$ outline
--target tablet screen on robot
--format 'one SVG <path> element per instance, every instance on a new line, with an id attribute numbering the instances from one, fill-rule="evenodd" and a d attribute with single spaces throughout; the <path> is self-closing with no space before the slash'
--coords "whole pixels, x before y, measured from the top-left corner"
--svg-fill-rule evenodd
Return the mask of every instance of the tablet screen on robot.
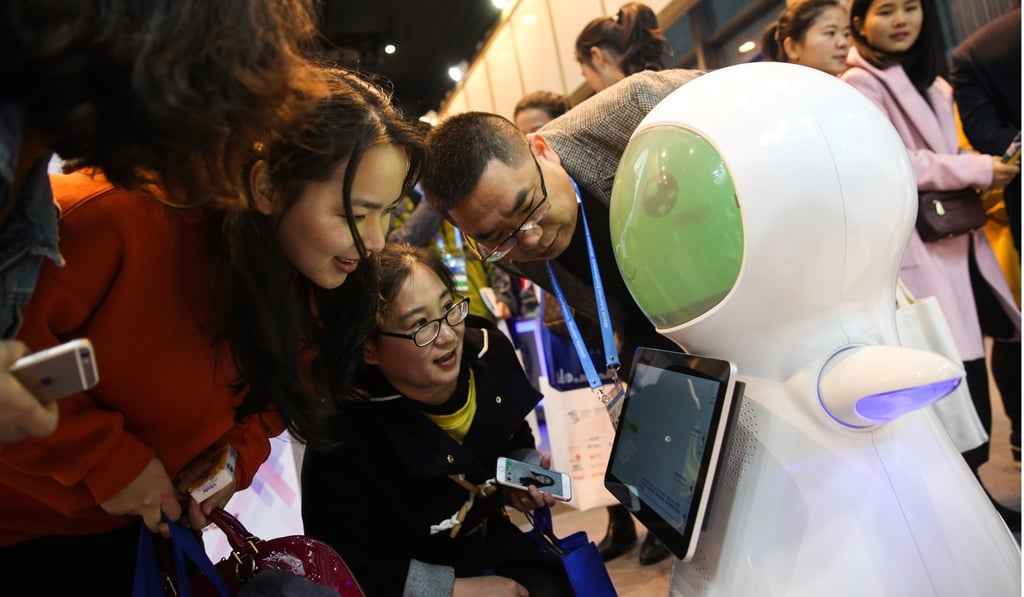
<path id="1" fill-rule="evenodd" d="M 713 482 L 729 424 L 734 395 L 736 367 L 729 361 L 641 347 L 636 353 L 628 382 L 628 391 L 618 423 L 605 477 L 605 487 L 681 560 L 692 558 L 709 503 Z"/>

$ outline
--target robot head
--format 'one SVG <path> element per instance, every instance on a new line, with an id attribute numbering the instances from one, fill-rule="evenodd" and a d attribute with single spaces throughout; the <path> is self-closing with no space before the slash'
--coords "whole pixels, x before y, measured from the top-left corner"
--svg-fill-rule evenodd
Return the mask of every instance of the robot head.
<path id="1" fill-rule="evenodd" d="M 613 190 L 610 215 L 611 233 L 617 263 L 636 302 L 658 329 L 688 351 L 725 357 L 747 373 L 784 379 L 804 366 L 851 344 L 897 344 L 893 311 L 896 272 L 916 214 L 916 186 L 905 147 L 885 115 L 855 89 L 836 78 L 810 68 L 784 63 L 753 63 L 724 68 L 702 76 L 672 93 L 650 112 L 633 135 L 619 166 Z"/>
<path id="2" fill-rule="evenodd" d="M 616 177 L 611 214 L 613 244 L 618 264 L 635 298 L 655 325 L 660 328 L 669 328 L 698 317 L 713 308 L 725 298 L 738 279 L 743 259 L 743 222 L 732 176 L 718 149 L 694 130 L 660 122 L 635 134 L 624 154 Z M 621 193 L 631 194 L 632 200 L 617 200 Z"/>

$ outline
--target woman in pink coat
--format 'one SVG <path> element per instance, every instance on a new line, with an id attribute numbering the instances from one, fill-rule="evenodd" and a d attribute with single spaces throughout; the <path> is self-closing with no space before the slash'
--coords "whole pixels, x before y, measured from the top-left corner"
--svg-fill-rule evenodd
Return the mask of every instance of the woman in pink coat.
<path id="1" fill-rule="evenodd" d="M 980 191 L 1005 186 L 1019 171 L 1019 164 L 1004 164 L 998 156 L 959 152 L 951 86 L 940 75 L 947 70 L 939 36 L 938 19 L 932 0 L 853 0 L 850 11 L 853 46 L 848 57 L 848 68 L 840 77 L 864 93 L 886 113 L 907 147 L 919 190 L 954 190 L 972 187 Z M 991 431 L 991 412 L 983 336 L 1020 343 L 1020 314 L 984 233 L 980 229 L 965 235 L 926 243 L 914 231 L 902 260 L 900 277 L 915 296 L 936 296 L 950 325 L 967 373 L 968 387 L 982 423 Z M 1020 364 L 1000 357 L 1008 344 L 995 341 L 992 362 L 993 376 L 1002 392 L 1007 380 L 1020 377 Z M 988 459 L 988 442 L 963 454 L 974 471 Z M 1016 396 L 1003 395 L 1004 400 L 1020 400 L 1018 380 Z"/>

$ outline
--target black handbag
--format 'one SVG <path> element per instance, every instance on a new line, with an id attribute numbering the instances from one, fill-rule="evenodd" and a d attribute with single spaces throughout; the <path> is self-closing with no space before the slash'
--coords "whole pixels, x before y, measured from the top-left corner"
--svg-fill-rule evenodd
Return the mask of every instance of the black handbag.
<path id="1" fill-rule="evenodd" d="M 988 217 L 978 193 L 972 187 L 953 191 L 919 191 L 919 205 L 916 226 L 919 235 L 924 242 L 931 242 L 966 234 L 985 225 Z"/>

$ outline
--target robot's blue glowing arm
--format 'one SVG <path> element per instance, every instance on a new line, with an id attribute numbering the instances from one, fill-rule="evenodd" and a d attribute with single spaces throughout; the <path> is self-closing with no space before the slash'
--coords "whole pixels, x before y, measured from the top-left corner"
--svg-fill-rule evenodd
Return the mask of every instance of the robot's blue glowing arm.
<path id="1" fill-rule="evenodd" d="M 960 365 L 939 354 L 911 348 L 888 346 L 865 346 L 851 348 L 836 354 L 824 366 L 820 375 L 818 387 L 821 404 L 832 418 L 845 426 L 857 428 L 873 427 L 894 420 L 903 414 L 925 406 L 945 396 L 957 388 L 962 381 L 964 372 Z"/>

